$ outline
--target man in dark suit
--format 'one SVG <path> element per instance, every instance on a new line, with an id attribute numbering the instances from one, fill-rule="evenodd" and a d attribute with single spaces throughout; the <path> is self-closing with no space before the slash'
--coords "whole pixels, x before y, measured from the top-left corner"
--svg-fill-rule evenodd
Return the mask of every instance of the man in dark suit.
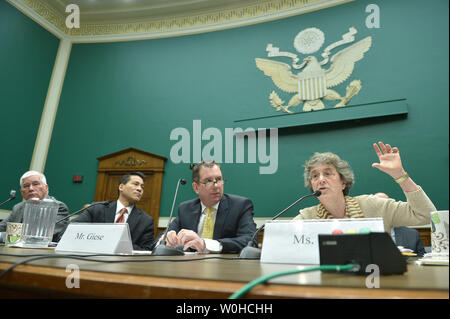
<path id="1" fill-rule="evenodd" d="M 253 204 L 250 199 L 235 195 L 224 194 L 224 181 L 220 167 L 215 161 L 204 161 L 194 166 L 192 176 L 193 180 L 192 187 L 199 196 L 198 198 L 181 203 L 178 208 L 178 216 L 169 226 L 166 241 L 168 246 L 176 247 L 183 244 L 185 250 L 190 248 L 202 253 L 237 253 L 247 245 L 256 230 L 256 225 L 253 219 L 254 211 Z"/>
<path id="2" fill-rule="evenodd" d="M 104 205 L 98 205 L 86 208 L 82 215 L 71 222 L 90 223 L 128 223 L 134 250 L 150 250 L 153 248 L 154 234 L 153 218 L 134 205 L 142 198 L 144 190 L 144 183 L 145 175 L 139 172 L 133 172 L 126 174 L 120 179 L 118 188 L 119 196 L 118 200 Z"/>
<path id="3" fill-rule="evenodd" d="M 392 236 L 397 246 L 401 246 L 413 250 L 421 258 L 426 253 L 425 248 L 421 239 L 419 233 L 416 229 L 402 226 L 400 227 L 394 227 L 391 232 L 391 236 Z"/>

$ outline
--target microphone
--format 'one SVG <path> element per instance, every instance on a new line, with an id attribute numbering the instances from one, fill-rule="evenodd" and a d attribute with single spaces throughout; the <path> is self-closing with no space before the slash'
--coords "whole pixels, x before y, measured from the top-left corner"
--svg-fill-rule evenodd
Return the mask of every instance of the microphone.
<path id="1" fill-rule="evenodd" d="M 261 256 L 261 249 L 254 247 L 254 240 L 256 236 L 265 226 L 265 224 L 262 225 L 262 226 L 258 228 L 247 245 L 247 246 L 242 249 L 238 257 L 238 258 L 247 259 L 259 259 Z M 306 198 L 309 197 L 313 196 L 318 197 L 321 195 L 321 190 L 314 191 L 316 192 L 301 197 L 293 203 L 273 217 L 271 220 L 275 220 L 276 219 L 287 211 L 295 205 Z"/>
<path id="2" fill-rule="evenodd" d="M 8 199 L 1 203 L 0 204 L 1 207 L 4 203 L 5 204 L 10 201 L 15 199 L 16 197 L 16 192 L 15 190 L 11 190 L 10 193 L 10 195 Z"/>
<path id="3" fill-rule="evenodd" d="M 94 202 L 89 205 L 89 206 L 82 208 L 79 210 L 60 219 L 61 220 L 56 221 L 55 225 L 63 221 L 68 219 L 73 216 L 79 214 L 84 211 L 84 210 L 93 206 L 100 205 L 100 204 L 105 205 L 109 204 L 112 201 L 104 201 L 100 202 Z"/>
<path id="4" fill-rule="evenodd" d="M 173 212 L 177 196 L 179 186 L 181 185 L 185 185 L 187 180 L 183 179 L 179 179 L 177 184 L 175 193 L 171 210 L 168 225 L 165 231 L 164 232 L 163 237 L 159 245 L 154 248 L 151 254 L 151 255 L 160 256 L 178 256 L 183 255 L 185 254 L 183 250 L 178 248 L 171 247 L 166 245 L 166 239 L 170 224 L 171 224 Z"/>

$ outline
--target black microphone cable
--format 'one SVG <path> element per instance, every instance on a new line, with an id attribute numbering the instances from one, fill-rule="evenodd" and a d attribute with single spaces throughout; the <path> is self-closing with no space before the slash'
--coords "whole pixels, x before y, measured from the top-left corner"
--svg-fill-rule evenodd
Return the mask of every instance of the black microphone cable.
<path id="1" fill-rule="evenodd" d="M 317 197 L 321 195 L 321 191 L 318 190 L 313 193 L 306 195 L 300 198 L 283 210 L 271 219 L 271 220 L 275 220 L 276 219 L 287 211 L 294 206 L 299 202 L 305 199 L 305 198 L 314 196 Z M 255 238 L 255 237 L 265 226 L 265 224 L 261 225 L 263 226 L 260 226 L 253 236 L 251 240 L 252 243 Z"/>
<path id="2" fill-rule="evenodd" d="M 85 210 L 93 206 L 100 205 L 100 204 L 105 205 L 106 205 L 112 202 L 110 201 L 103 201 L 99 202 L 94 202 L 89 205 L 89 206 L 81 208 L 81 209 L 73 213 L 69 214 L 66 216 L 55 222 L 55 225 L 63 221 L 68 219 L 73 216 L 81 213 Z"/>
<path id="3" fill-rule="evenodd" d="M 242 249 L 238 257 L 238 258 L 245 259 L 260 259 L 261 254 L 261 250 L 254 245 L 256 236 L 265 226 L 265 224 L 264 224 L 258 228 L 251 238 L 252 239 L 248 242 L 247 246 Z M 317 197 L 321 195 L 321 192 L 322 191 L 318 190 L 310 194 L 301 197 L 284 209 L 270 220 L 274 220 L 286 212 L 295 205 L 301 201 L 308 197 L 314 196 Z"/>

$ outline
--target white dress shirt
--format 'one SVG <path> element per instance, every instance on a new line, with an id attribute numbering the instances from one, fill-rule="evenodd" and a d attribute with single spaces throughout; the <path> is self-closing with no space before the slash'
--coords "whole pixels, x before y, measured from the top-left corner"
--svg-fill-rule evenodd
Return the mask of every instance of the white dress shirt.
<path id="1" fill-rule="evenodd" d="M 117 200 L 116 214 L 115 215 L 114 222 L 117 220 L 120 215 L 121 210 L 125 207 L 120 201 L 121 200 Z M 132 206 L 130 206 L 126 207 L 127 211 L 124 215 L 124 223 L 126 223 L 129 216 L 134 206 L 133 204 Z"/>

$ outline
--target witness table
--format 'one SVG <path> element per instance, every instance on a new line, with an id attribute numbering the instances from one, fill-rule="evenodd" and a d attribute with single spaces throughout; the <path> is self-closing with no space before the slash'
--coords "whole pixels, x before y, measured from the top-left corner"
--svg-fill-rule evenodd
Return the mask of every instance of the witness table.
<path id="1" fill-rule="evenodd" d="M 182 298 L 226 298 L 256 278 L 277 272 L 311 267 L 311 265 L 264 264 L 257 260 L 235 260 L 236 255 L 202 255 L 194 254 L 182 256 L 159 257 L 146 255 L 142 256 L 95 256 L 88 258 L 98 260 L 91 261 L 79 255 L 78 259 L 64 258 L 50 249 L 30 249 L 10 248 L 2 246 L 0 250 L 0 273 L 15 263 L 28 259 L 30 255 L 45 255 L 58 258 L 39 259 L 20 265 L 0 279 L 0 298 L 66 298 Z M 408 271 L 402 275 L 388 275 L 380 277 L 380 288 L 366 288 L 366 277 L 349 273 L 326 273 L 318 271 L 284 276 L 271 279 L 268 283 L 256 286 L 244 298 L 338 298 L 347 299 L 370 298 L 449 298 L 449 266 L 420 266 L 411 260 L 408 264 Z M 68 288 L 67 283 L 74 283 L 73 276 L 79 274 L 79 288 Z"/>

